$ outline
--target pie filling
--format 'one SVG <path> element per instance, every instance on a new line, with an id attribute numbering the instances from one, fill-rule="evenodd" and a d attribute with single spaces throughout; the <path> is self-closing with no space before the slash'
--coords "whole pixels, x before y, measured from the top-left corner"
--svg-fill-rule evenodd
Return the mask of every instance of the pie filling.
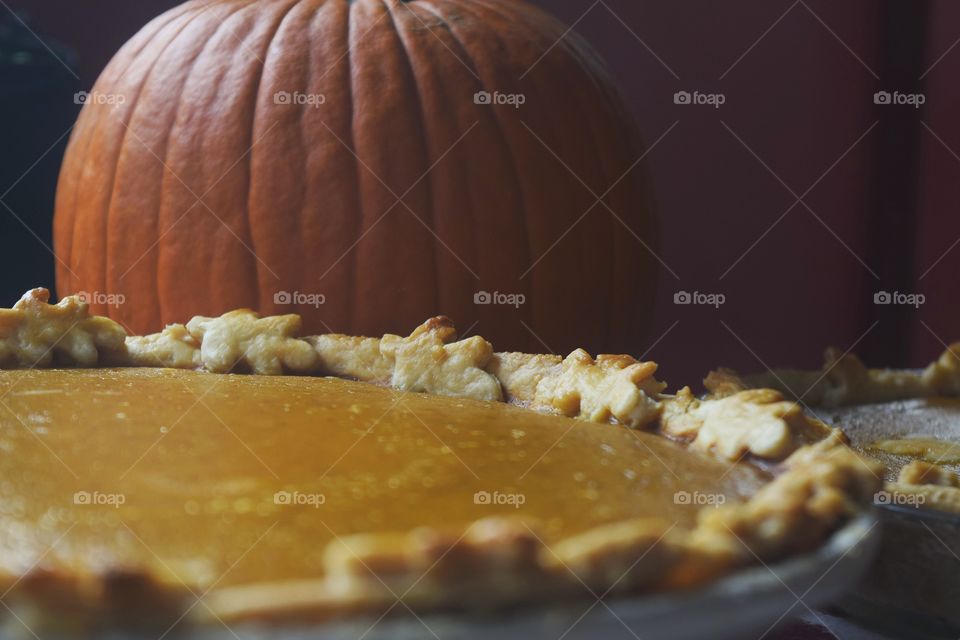
<path id="1" fill-rule="evenodd" d="M 871 443 L 865 448 L 869 451 L 874 451 L 919 460 L 936 464 L 953 465 L 960 463 L 960 444 L 933 438 L 916 437 L 879 440 Z"/>
<path id="2" fill-rule="evenodd" d="M 960 513 L 960 374 L 960 342 L 946 348 L 939 358 L 921 370 L 869 369 L 855 355 L 828 348 L 822 371 L 778 370 L 756 375 L 742 376 L 726 368 L 710 372 L 705 381 L 712 398 L 719 399 L 748 390 L 772 388 L 817 407 L 817 413 L 840 429 L 849 437 L 853 448 L 882 463 L 885 470 L 885 491 L 877 495 L 881 503 Z"/>
<path id="3" fill-rule="evenodd" d="M 738 503 L 768 481 L 752 466 L 727 464 L 699 455 L 655 435 L 544 416 L 506 405 L 398 392 L 360 383 L 328 378 L 232 376 L 150 369 L 10 371 L 0 373 L 0 387 L 7 409 L 0 420 L 0 448 L 17 454 L 0 457 L 0 509 L 4 523 L 0 547 L 0 565 L 15 575 L 36 564 L 77 574 L 98 574 L 118 567 L 137 568 L 200 588 L 319 577 L 324 571 L 324 549 L 331 540 L 351 534 L 402 531 L 418 527 L 463 530 L 470 522 L 492 516 L 516 517 L 530 524 L 547 545 L 603 524 L 639 517 L 657 518 L 689 529 L 705 501 Z"/>

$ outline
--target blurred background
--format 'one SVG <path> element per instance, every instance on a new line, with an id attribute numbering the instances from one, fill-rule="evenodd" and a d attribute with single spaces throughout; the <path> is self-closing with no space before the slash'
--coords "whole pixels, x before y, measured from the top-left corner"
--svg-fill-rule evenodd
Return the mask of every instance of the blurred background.
<path id="1" fill-rule="evenodd" d="M 664 379 L 696 384 L 709 369 L 721 364 L 748 371 L 780 366 L 818 368 L 826 345 L 856 352 L 873 366 L 920 366 L 936 356 L 950 340 L 960 339 L 960 304 L 955 302 L 954 280 L 960 272 L 960 119 L 952 117 L 960 105 L 960 12 L 958 3 L 861 0 L 761 0 L 656 2 L 652 0 L 534 0 L 575 28 L 606 59 L 647 140 L 661 223 L 659 296 L 647 356 L 659 360 Z M 9 306 L 27 287 L 54 284 L 50 231 L 57 175 L 70 128 L 80 108 L 73 95 L 90 88 L 113 53 L 151 18 L 180 3 L 174 0 L 0 0 L 0 289 L 3 306 Z M 716 305 L 682 303 L 686 295 L 695 300 L 710 294 Z M 590 215 L 609 215 L 599 206 Z"/>

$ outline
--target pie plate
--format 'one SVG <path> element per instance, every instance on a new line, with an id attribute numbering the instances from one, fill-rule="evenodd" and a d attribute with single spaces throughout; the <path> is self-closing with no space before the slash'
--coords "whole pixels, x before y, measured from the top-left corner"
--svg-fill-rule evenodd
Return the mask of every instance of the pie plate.
<path id="1" fill-rule="evenodd" d="M 917 638 L 956 638 L 960 633 L 960 582 L 956 579 L 960 564 L 960 514 L 906 502 L 899 504 L 895 494 L 884 492 L 887 504 L 877 504 L 877 510 L 882 536 L 879 552 L 860 589 L 842 601 L 841 609 L 864 624 L 878 626 Z M 955 441 L 960 430 L 960 403 L 951 399 L 912 399 L 893 402 L 817 410 L 818 416 L 845 430 L 855 448 L 868 446 L 871 441 L 894 436 L 904 431 L 938 437 L 948 441 Z M 890 468 L 897 469 L 897 460 L 890 459 Z"/>
<path id="2" fill-rule="evenodd" d="M 327 640 L 418 640 L 423 638 L 493 640 L 555 640 L 604 639 L 690 640 L 708 637 L 714 640 L 754 637 L 798 615 L 815 613 L 813 608 L 831 603 L 856 585 L 871 563 L 879 544 L 877 521 L 873 514 L 863 514 L 846 525 L 815 551 L 781 563 L 742 570 L 701 589 L 662 595 L 597 599 L 588 593 L 583 600 L 486 617 L 439 614 L 416 617 L 400 602 L 387 615 L 309 627 L 278 629 L 246 624 L 213 625 L 203 630 L 182 624 L 174 625 L 164 637 L 170 640 L 194 639 L 203 640 L 304 640 L 321 637 Z M 139 635 L 118 631 L 100 636 L 108 640 L 155 640 L 163 630 Z M 19 625 L 15 619 L 7 623 L 7 630 L 14 632 Z M 30 636 L 21 626 L 19 635 Z"/>

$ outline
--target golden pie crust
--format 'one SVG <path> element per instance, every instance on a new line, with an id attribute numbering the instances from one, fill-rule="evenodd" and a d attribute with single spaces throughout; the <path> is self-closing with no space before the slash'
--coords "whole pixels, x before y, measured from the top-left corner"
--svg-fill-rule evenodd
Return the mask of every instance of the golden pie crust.
<path id="1" fill-rule="evenodd" d="M 577 350 L 566 357 L 498 352 L 479 335 L 459 340 L 449 319 L 431 318 L 407 337 L 300 336 L 299 316 L 261 317 L 248 309 L 190 321 L 149 336 L 128 336 L 115 322 L 90 315 L 86 304 L 72 297 L 50 306 L 47 292 L 37 288 L 0 316 L 0 353 L 4 356 L 0 384 L 7 428 L 5 477 L 31 476 L 33 483 L 3 487 L 8 532 L 0 541 L 0 572 L 12 601 L 74 606 L 90 615 L 116 615 L 118 589 L 150 593 L 157 603 L 199 597 L 204 605 L 190 610 L 195 619 L 288 621 L 383 611 L 399 599 L 414 609 L 491 609 L 529 602 L 581 597 L 589 589 L 626 593 L 699 585 L 742 566 L 777 560 L 813 548 L 871 501 L 881 484 L 878 467 L 850 450 L 842 433 L 810 418 L 777 391 L 741 389 L 716 398 L 696 399 L 688 388 L 667 396 L 653 363 Z M 113 481 L 129 504 L 65 505 L 56 498 L 67 486 L 86 496 L 108 496 Z M 93 462 L 89 489 L 70 479 L 71 463 Z M 275 495 L 315 496 L 291 511 Z M 225 549 L 248 559 L 234 566 Z M 203 497 L 213 486 L 224 495 Z"/>

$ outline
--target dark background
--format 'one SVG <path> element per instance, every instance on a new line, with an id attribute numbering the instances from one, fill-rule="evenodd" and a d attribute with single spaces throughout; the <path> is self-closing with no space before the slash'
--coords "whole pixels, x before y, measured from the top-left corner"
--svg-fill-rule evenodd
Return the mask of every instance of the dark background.
<path id="1" fill-rule="evenodd" d="M 649 154 L 661 216 L 661 281 L 649 356 L 659 361 L 666 380 L 695 382 L 718 363 L 749 371 L 775 366 L 817 367 L 828 344 L 860 353 L 870 365 L 915 366 L 931 360 L 953 339 L 960 339 L 960 306 L 955 301 L 960 251 L 960 220 L 955 203 L 960 192 L 960 127 L 955 116 L 960 98 L 960 7 L 951 2 L 879 2 L 875 0 L 739 0 L 733 1 L 537 0 L 590 41 L 608 63 L 653 150 Z M 0 0 L 0 24 L 24 31 L 9 10 L 19 11 L 42 40 L 24 36 L 33 58 L 28 65 L 4 59 L 0 69 L 0 291 L 5 307 L 29 286 L 53 284 L 50 224 L 57 173 L 70 125 L 79 109 L 71 95 L 91 86 L 111 55 L 150 18 L 179 3 L 171 0 Z M 923 93 L 927 102 L 920 108 L 873 104 L 877 90 Z M 723 93 L 727 101 L 719 108 L 673 104 L 677 90 Z M 675 292 L 723 293 L 727 300 L 720 308 L 674 305 Z M 926 302 L 918 308 L 873 304 L 876 291 L 925 294 Z"/>

